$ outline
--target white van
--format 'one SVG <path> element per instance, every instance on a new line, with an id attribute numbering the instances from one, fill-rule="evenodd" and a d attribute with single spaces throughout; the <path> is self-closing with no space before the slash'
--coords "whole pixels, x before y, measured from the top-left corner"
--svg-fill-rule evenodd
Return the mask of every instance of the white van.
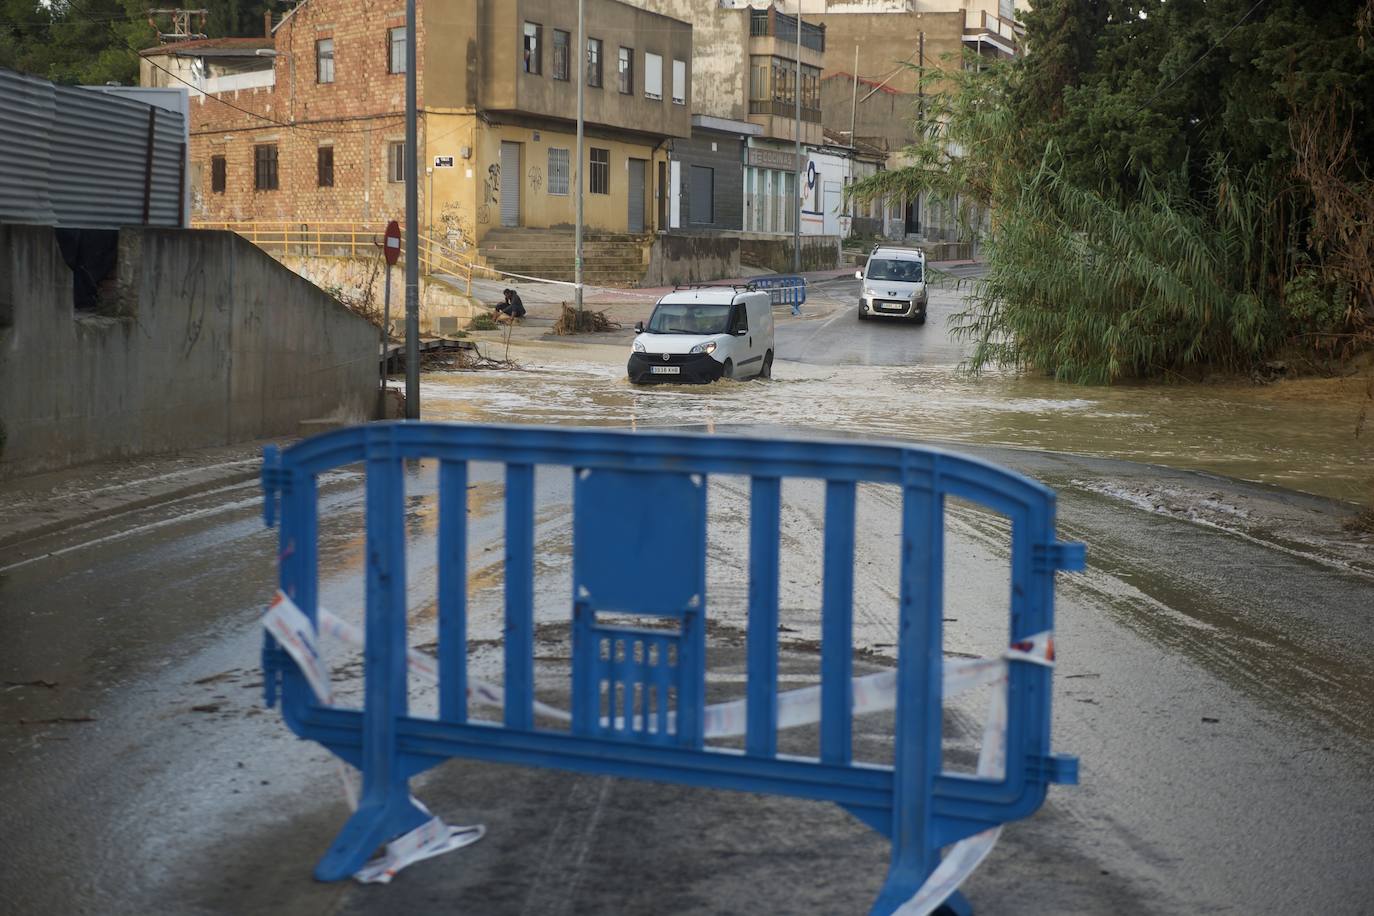
<path id="1" fill-rule="evenodd" d="M 923 250 L 916 248 L 875 246 L 864 268 L 856 272 L 856 278 L 863 281 L 858 317 L 862 320 L 877 316 L 909 319 L 918 324 L 925 324 L 928 299 L 926 284 L 926 258 Z"/>
<path id="2" fill-rule="evenodd" d="M 722 378 L 740 379 L 755 376 L 770 379 L 774 357 L 774 325 L 770 294 L 745 287 L 701 287 L 675 291 L 659 299 L 647 324 L 636 323 L 636 334 L 627 368 L 629 380 L 636 384 L 655 382 L 710 382 Z"/>

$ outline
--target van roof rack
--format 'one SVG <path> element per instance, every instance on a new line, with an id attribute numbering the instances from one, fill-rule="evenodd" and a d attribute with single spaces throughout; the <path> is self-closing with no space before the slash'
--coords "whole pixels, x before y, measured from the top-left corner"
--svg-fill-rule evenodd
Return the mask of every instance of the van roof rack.
<path id="1" fill-rule="evenodd" d="M 700 289 L 732 289 L 737 291 L 742 290 L 751 291 L 757 288 L 752 282 L 738 283 L 719 282 L 711 283 L 697 283 L 675 284 L 673 292 Z"/>

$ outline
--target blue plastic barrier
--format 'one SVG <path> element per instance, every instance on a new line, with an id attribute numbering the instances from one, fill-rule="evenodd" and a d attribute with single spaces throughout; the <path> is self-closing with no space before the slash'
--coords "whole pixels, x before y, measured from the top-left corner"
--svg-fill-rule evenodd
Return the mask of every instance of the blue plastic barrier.
<path id="1" fill-rule="evenodd" d="M 1010 662 L 1006 770 L 1001 780 L 941 771 L 944 499 L 953 495 L 1000 512 L 1011 520 L 1010 643 L 1053 629 L 1054 570 L 1082 567 L 1082 546 L 1055 541 L 1053 491 L 1029 479 L 981 461 L 933 449 L 902 445 L 412 422 L 372 424 L 325 433 L 285 449 L 265 448 L 262 478 L 269 526 L 280 502 L 280 587 L 313 622 L 317 619 L 317 479 L 323 472 L 362 461 L 367 468 L 365 704 L 361 710 L 318 705 L 300 670 L 270 636 L 264 646 L 265 695 L 297 735 L 319 742 L 363 772 L 362 802 L 315 870 L 322 881 L 347 878 L 381 845 L 428 820 L 409 795 L 409 778 L 454 756 L 833 801 L 892 840 L 891 867 L 872 913 L 891 914 L 927 879 L 947 845 L 1037 810 L 1050 783 L 1076 780 L 1076 760 L 1050 754 L 1051 671 L 1038 665 Z M 852 760 L 852 586 L 857 484 L 866 480 L 902 488 L 894 768 Z M 790 477 L 825 481 L 819 758 L 799 758 L 777 754 L 780 482 Z M 706 746 L 703 735 L 706 652 L 707 486 L 712 473 L 751 477 L 745 740 L 743 750 Z M 564 466 L 573 470 L 572 727 L 545 727 L 534 722 L 534 466 Z M 468 462 L 496 462 L 505 465 L 505 618 L 503 723 L 469 719 L 466 670 Z M 438 459 L 438 717 L 408 716 L 404 461 Z M 602 618 L 607 613 L 660 617 L 663 627 L 624 628 Z M 641 716 L 629 697 L 642 694 Z"/>
<path id="2" fill-rule="evenodd" d="M 777 275 L 752 278 L 750 283 L 754 288 L 770 292 L 772 305 L 784 304 L 791 305 L 793 315 L 800 313 L 800 306 L 806 302 L 806 282 L 803 277 L 792 275 Z"/>

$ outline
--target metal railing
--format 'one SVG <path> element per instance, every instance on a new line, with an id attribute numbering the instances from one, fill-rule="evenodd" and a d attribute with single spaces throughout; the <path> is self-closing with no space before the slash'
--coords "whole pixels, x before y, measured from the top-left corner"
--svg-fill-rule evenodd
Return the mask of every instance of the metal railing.
<path id="1" fill-rule="evenodd" d="M 280 256 L 359 258 L 380 257 L 384 224 L 343 221 L 198 221 L 191 224 L 194 229 L 231 231 L 268 252 Z M 463 281 L 470 295 L 474 270 L 484 269 L 472 262 L 476 245 L 466 233 L 459 233 L 460 250 L 445 240 L 438 240 L 424 234 L 419 235 L 419 261 L 423 275 L 443 274 Z M 402 263 L 406 255 L 402 247 Z"/>
<path id="2" fill-rule="evenodd" d="M 781 13 L 771 7 L 765 10 L 751 9 L 750 24 L 750 37 L 766 37 L 771 35 L 781 42 L 796 42 L 796 17 Z M 813 25 L 802 20 L 801 46 L 823 53 L 825 49 L 825 25 Z"/>

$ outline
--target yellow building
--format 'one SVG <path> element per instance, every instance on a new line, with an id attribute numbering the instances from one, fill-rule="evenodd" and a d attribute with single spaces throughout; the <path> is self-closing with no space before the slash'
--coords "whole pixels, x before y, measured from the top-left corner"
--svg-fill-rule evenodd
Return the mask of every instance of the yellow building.
<path id="1" fill-rule="evenodd" d="M 613 0 L 586 0 L 586 49 L 577 49 L 577 4 L 541 0 L 417 0 L 417 53 L 420 155 L 408 156 L 404 143 L 405 17 L 378 7 L 337 0 L 305 0 L 271 28 L 271 34 L 233 48 L 235 71 L 220 75 L 214 57 L 228 52 L 220 42 L 185 42 L 144 51 L 143 84 L 190 86 L 192 98 L 192 216 L 198 221 L 379 224 L 404 217 L 404 168 L 413 162 L 421 183 L 421 226 L 430 236 L 459 235 L 478 242 L 495 227 L 560 228 L 574 224 L 578 170 L 584 180 L 585 224 L 590 232 L 633 233 L 652 231 L 666 224 L 666 142 L 690 136 L 691 25 Z M 584 162 L 577 162 L 575 134 L 577 62 L 586 59 Z"/>

